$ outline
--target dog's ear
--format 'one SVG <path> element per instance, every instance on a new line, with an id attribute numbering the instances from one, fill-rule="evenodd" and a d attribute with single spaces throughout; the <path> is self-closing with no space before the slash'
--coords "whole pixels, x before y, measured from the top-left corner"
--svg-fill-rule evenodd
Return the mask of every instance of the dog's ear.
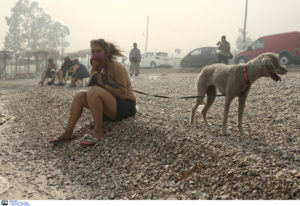
<path id="1" fill-rule="evenodd" d="M 272 61 L 272 58 L 270 56 L 266 56 L 262 58 L 262 63 L 264 66 L 265 64 L 267 68 L 273 68 L 274 70 L 275 67 Z"/>

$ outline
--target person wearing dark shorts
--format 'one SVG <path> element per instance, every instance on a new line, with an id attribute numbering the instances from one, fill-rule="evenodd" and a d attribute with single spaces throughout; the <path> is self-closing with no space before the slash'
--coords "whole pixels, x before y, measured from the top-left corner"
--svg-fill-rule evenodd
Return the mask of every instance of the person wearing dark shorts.
<path id="1" fill-rule="evenodd" d="M 74 97 L 71 106 L 69 119 L 66 127 L 64 131 L 60 136 L 48 139 L 50 143 L 55 143 L 65 141 L 69 141 L 74 139 L 73 131 L 85 108 L 91 111 L 94 122 L 93 134 L 88 133 L 84 134 L 80 145 L 85 146 L 91 146 L 97 143 L 104 135 L 103 124 L 103 120 L 119 121 L 129 117 L 133 117 L 136 113 L 136 98 L 131 87 L 131 82 L 128 74 L 123 64 L 116 61 L 117 57 L 123 57 L 119 48 L 114 44 L 110 42 L 106 42 L 103 38 L 96 40 L 92 40 L 90 45 L 91 47 L 91 57 L 90 62 L 92 66 L 89 86 L 87 91 L 82 90 L 77 92 Z"/>
<path id="2" fill-rule="evenodd" d="M 75 61 L 76 62 L 74 66 L 73 65 L 72 78 L 71 82 L 70 87 L 76 87 L 76 82 L 77 80 L 81 80 L 85 78 L 88 78 L 90 75 L 85 65 L 82 64 L 78 62 L 78 63 Z M 74 60 L 73 61 L 74 63 Z"/>

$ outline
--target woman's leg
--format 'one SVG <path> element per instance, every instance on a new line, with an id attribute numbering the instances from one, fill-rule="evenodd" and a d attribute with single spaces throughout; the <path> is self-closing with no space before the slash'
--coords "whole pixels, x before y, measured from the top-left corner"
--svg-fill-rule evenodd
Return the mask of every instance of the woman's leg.
<path id="1" fill-rule="evenodd" d="M 41 81 L 39 82 L 43 87 L 44 83 L 45 79 L 46 81 L 47 75 L 45 71 L 43 73 L 42 71 L 41 77 Z"/>
<path id="2" fill-rule="evenodd" d="M 91 110 L 95 125 L 93 133 L 93 137 L 98 138 L 100 138 L 103 134 L 103 112 L 109 119 L 113 119 L 116 117 L 117 109 L 117 103 L 116 98 L 109 93 L 109 92 L 102 88 L 97 86 L 90 86 L 87 93 L 87 98 L 88 108 Z"/>
<path id="3" fill-rule="evenodd" d="M 70 138 L 72 137 L 73 132 L 74 128 L 82 113 L 84 106 L 85 108 L 89 108 L 89 107 L 87 103 L 87 92 L 85 91 L 80 91 L 76 93 L 73 99 L 70 112 L 69 120 L 65 130 L 63 134 L 63 136 Z"/>

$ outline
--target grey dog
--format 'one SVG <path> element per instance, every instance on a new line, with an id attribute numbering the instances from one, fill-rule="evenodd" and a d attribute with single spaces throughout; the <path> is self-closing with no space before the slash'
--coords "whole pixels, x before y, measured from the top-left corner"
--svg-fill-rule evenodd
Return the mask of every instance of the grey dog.
<path id="1" fill-rule="evenodd" d="M 197 95 L 198 97 L 195 104 L 192 108 L 191 117 L 191 124 L 194 123 L 195 112 L 199 105 L 201 104 L 205 104 L 201 113 L 202 113 L 206 127 L 210 128 L 206 118 L 207 111 L 214 101 L 216 96 L 216 88 L 225 96 L 225 104 L 223 120 L 221 132 L 222 135 L 228 135 L 227 131 L 227 122 L 229 109 L 231 101 L 236 97 L 238 97 L 238 128 L 241 136 L 244 136 L 242 125 L 242 118 L 246 99 L 250 90 L 252 83 L 261 77 L 269 77 L 276 82 L 282 79 L 277 74 L 286 74 L 287 72 L 286 68 L 279 63 L 279 55 L 269 52 L 260 55 L 250 61 L 246 64 L 236 65 L 232 65 L 216 64 L 204 67 L 200 73 L 196 81 Z M 206 105 L 204 99 L 205 94 L 207 94 L 207 100 Z"/>

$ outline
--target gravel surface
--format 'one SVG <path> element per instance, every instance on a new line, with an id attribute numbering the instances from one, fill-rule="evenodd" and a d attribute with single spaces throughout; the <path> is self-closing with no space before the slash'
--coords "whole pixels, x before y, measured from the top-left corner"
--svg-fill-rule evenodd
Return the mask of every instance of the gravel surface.
<path id="1" fill-rule="evenodd" d="M 93 123 L 91 113 L 86 109 L 75 129 L 75 133 L 79 138 L 71 142 L 54 145 L 48 143 L 47 138 L 61 134 L 67 122 L 72 98 L 75 92 L 83 88 L 72 89 L 65 87 L 46 86 L 40 87 L 37 83 L 39 79 L 0 81 L 0 102 L 2 102 L 2 115 L 11 116 L 10 120 L 0 126 L 1 176 L 9 182 L 9 189 L 0 195 L 0 199 L 171 199 L 300 199 L 300 80 L 300 73 L 287 73 L 279 83 L 263 77 L 253 84 L 246 105 L 243 121 L 244 131 L 249 133 L 249 137 L 240 137 L 237 128 L 237 98 L 232 102 L 228 120 L 228 129 L 232 135 L 225 137 L 220 135 L 224 102 L 224 97 L 218 97 L 208 113 L 208 120 L 212 127 L 212 132 L 207 131 L 199 112 L 197 112 L 195 125 L 189 125 L 190 112 L 195 100 L 163 99 L 136 94 L 138 103 L 138 112 L 136 116 L 119 122 L 105 122 L 104 126 L 105 136 L 94 147 L 84 148 L 79 145 L 80 139 L 87 133 L 91 133 Z M 195 82 L 198 73 L 177 73 L 170 69 L 163 70 L 147 70 L 131 83 L 135 89 L 150 93 L 178 97 L 183 96 L 196 95 Z"/>

